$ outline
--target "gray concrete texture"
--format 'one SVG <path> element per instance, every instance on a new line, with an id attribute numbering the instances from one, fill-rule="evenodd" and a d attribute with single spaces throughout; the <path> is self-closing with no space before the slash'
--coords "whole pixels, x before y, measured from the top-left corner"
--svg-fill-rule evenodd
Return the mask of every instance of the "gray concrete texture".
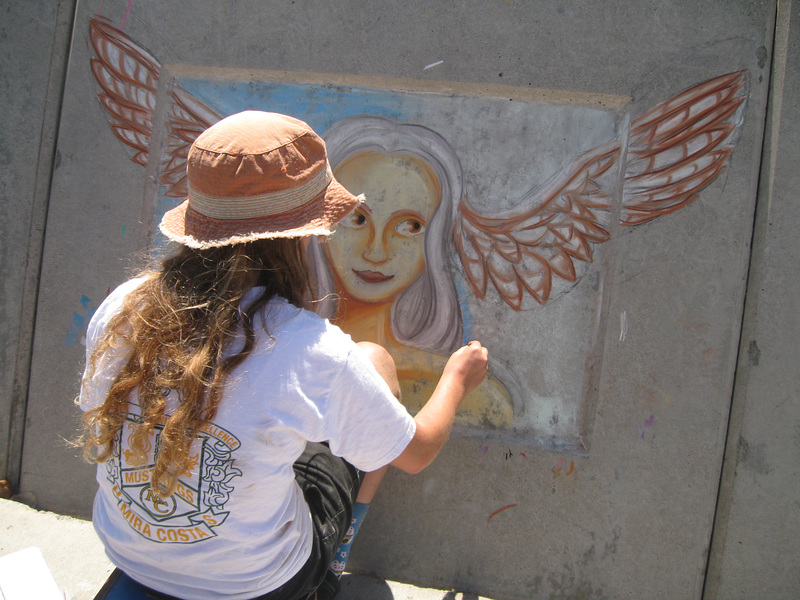
<path id="1" fill-rule="evenodd" d="M 798 2 L 661 1 L 657 2 L 353 2 L 106 2 L 101 13 L 165 64 L 345 74 L 467 84 L 478 93 L 496 84 L 630 96 L 629 114 L 633 117 L 698 82 L 741 69 L 748 73 L 748 102 L 743 127 L 727 170 L 687 209 L 615 235 L 613 271 L 604 275 L 608 288 L 602 360 L 585 457 L 455 436 L 432 467 L 414 478 L 392 471 L 381 489 L 353 551 L 350 568 L 389 579 L 510 600 L 528 598 L 701 598 L 743 598 L 789 598 L 798 590 L 798 429 L 800 421 L 796 372 L 797 284 L 792 261 L 798 250 L 796 235 L 797 93 Z M 71 46 L 59 34 L 72 3 L 35 2 L 3 5 L 3 102 L 17 111 L 3 116 L 2 189 L 5 204 L 3 342 L 2 385 L 0 441 L 9 440 L 9 474 L 20 473 L 19 490 L 33 495 L 41 508 L 87 517 L 94 489 L 93 472 L 63 440 L 74 436 L 77 414 L 69 400 L 76 394 L 83 348 L 65 343 L 65 334 L 126 275 L 130 256 L 150 234 L 140 226 L 148 180 L 107 126 L 88 65 L 87 26 L 101 2 L 77 3 Z M 43 201 L 48 210 L 42 264 L 23 269 L 42 232 L 34 226 Z M 48 139 L 58 125 L 51 192 L 47 173 Z M 55 73 L 68 54 L 69 64 L 62 104 Z M 31 328 L 33 297 L 37 298 L 33 352 L 26 352 L 26 328 Z M 13 396 L 14 380 L 27 382 L 25 360 L 31 363 L 26 394 Z M 32 295 L 24 276 L 39 275 Z M 769 125 L 762 170 L 762 144 L 768 115 Z M 27 412 L 20 422 L 19 407 L 27 397 Z M 19 446 L 20 423 L 24 423 L 24 446 Z M 26 140 L 11 147 L 9 136 Z"/>

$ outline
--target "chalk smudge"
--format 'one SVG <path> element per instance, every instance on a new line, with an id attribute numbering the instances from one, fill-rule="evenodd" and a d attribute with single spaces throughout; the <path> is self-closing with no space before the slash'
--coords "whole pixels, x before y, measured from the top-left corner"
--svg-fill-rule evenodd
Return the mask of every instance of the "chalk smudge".
<path id="1" fill-rule="evenodd" d="M 668 404 L 672 404 L 668 396 L 667 395 L 661 388 L 657 388 L 657 390 L 661 393 L 664 398 L 664 399 Z"/>
<path id="2" fill-rule="evenodd" d="M 121 32 L 122 31 L 126 23 L 132 12 L 132 8 L 133 0 L 128 0 L 128 3 L 121 23 L 119 28 Z"/>
<path id="3" fill-rule="evenodd" d="M 508 509 L 515 507 L 517 507 L 517 504 L 510 504 L 496 510 L 490 514 L 487 520 L 487 525 L 491 519 L 498 514 Z"/>
<path id="4" fill-rule="evenodd" d="M 88 324 L 96 309 L 91 303 L 90 298 L 85 295 L 81 295 L 80 302 L 82 308 L 80 312 L 74 312 L 72 316 L 72 322 L 68 328 L 64 343 L 69 346 L 76 347 L 80 344 L 85 346 L 85 337 L 84 333 Z"/>
<path id="5" fill-rule="evenodd" d="M 645 429 L 652 426 L 654 422 L 654 416 L 652 413 L 649 418 L 644 421 L 644 425 L 637 425 L 637 432 L 640 438 L 643 440 L 645 439 Z"/>

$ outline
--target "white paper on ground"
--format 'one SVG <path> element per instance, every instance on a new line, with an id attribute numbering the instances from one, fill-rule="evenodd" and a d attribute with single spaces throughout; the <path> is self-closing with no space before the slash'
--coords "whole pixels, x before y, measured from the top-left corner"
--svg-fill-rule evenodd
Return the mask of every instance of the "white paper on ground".
<path id="1" fill-rule="evenodd" d="M 0 600 L 65 600 L 65 595 L 58 587 L 38 547 L 31 547 L 0 558 Z"/>

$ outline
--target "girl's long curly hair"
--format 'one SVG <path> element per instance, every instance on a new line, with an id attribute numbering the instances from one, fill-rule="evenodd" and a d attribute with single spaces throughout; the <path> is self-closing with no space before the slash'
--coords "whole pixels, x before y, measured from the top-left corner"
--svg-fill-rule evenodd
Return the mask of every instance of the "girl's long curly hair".
<path id="1" fill-rule="evenodd" d="M 120 311 L 110 321 L 104 335 L 92 352 L 83 386 L 93 377 L 100 359 L 109 349 L 126 347 L 131 349 L 130 359 L 116 377 L 103 404 L 84 413 L 81 442 L 85 458 L 91 462 L 104 462 L 112 456 L 116 440 L 126 419 L 131 393 L 137 391 L 141 417 L 134 426 L 128 463 L 144 465 L 150 436 L 156 425 L 163 425 L 150 486 L 159 497 L 167 497 L 175 491 L 179 476 L 189 469 L 190 449 L 198 424 L 214 420 L 227 376 L 252 353 L 255 343 L 254 316 L 276 295 L 299 307 L 309 306 L 312 288 L 302 240 L 298 238 L 264 240 L 215 248 L 197 250 L 182 246 L 177 254 L 163 261 L 160 268 L 143 272 L 144 282 L 126 297 Z M 240 351 L 225 358 L 227 344 L 240 328 L 244 333 L 244 345 Z M 263 286 L 263 292 L 243 310 L 240 305 L 244 294 L 255 286 Z M 172 414 L 166 414 L 166 395 L 171 389 L 177 392 L 180 404 Z"/>

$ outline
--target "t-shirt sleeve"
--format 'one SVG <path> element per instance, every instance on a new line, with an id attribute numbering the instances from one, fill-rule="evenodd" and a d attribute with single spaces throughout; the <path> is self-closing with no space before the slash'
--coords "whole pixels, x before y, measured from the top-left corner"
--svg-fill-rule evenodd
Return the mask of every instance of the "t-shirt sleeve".
<path id="1" fill-rule="evenodd" d="M 325 421 L 326 435 L 333 453 L 344 458 L 359 469 L 365 471 L 372 471 L 387 465 L 400 455 L 414 436 L 417 425 L 405 408 L 392 394 L 388 386 L 358 347 L 353 344 L 345 362 L 335 378 L 329 397 L 328 409 Z"/>
<path id="2" fill-rule="evenodd" d="M 99 357 L 93 366 L 91 362 L 91 356 L 95 347 L 105 335 L 108 323 L 119 310 L 126 295 L 141 285 L 143 278 L 137 278 L 124 283 L 117 288 L 103 301 L 90 320 L 86 334 L 86 365 L 80 388 L 80 392 L 77 404 L 82 410 L 87 411 L 100 406 L 105 400 L 116 376 L 125 364 L 130 356 L 130 350 L 125 347 L 108 349 L 103 356 Z M 90 375 L 91 379 L 85 379 Z"/>

